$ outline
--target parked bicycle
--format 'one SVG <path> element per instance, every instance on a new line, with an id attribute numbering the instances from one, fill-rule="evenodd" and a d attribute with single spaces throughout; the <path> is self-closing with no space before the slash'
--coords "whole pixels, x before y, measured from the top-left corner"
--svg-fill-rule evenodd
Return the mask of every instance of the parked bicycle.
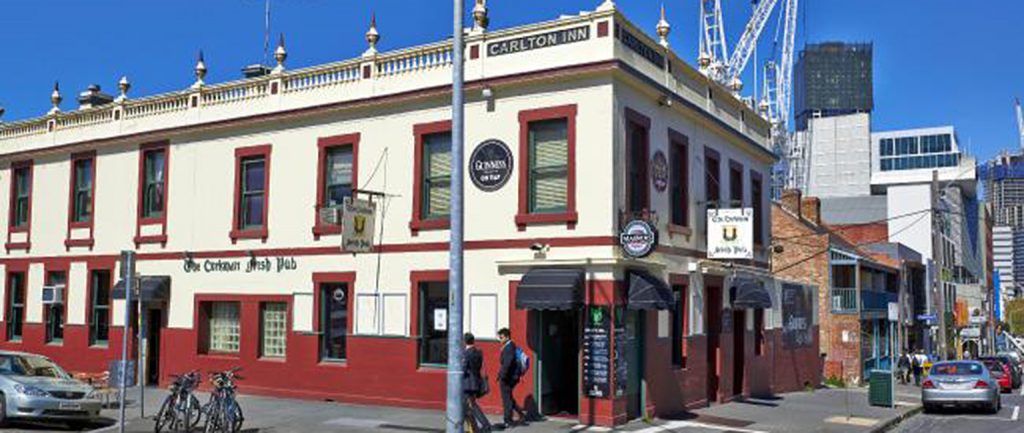
<path id="1" fill-rule="evenodd" d="M 154 429 L 155 433 L 160 433 L 164 431 L 177 432 L 187 432 L 197 425 L 199 421 L 201 408 L 198 399 L 194 396 L 193 392 L 201 380 L 200 373 L 194 370 L 182 375 L 171 375 L 172 382 L 169 388 L 170 393 L 165 399 L 156 417 Z"/>
<path id="2" fill-rule="evenodd" d="M 235 399 L 236 391 L 235 381 L 244 379 L 236 374 L 241 368 L 237 367 L 223 372 L 210 372 L 210 380 L 213 386 L 209 402 L 203 407 L 203 411 L 206 415 L 206 422 L 204 430 L 207 433 L 237 433 L 241 430 L 244 419 L 241 407 Z"/>

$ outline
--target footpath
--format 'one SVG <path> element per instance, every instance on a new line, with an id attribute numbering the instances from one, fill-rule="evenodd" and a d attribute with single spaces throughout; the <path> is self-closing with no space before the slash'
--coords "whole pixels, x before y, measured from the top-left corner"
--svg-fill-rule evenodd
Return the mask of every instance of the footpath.
<path id="1" fill-rule="evenodd" d="M 821 389 L 810 392 L 789 393 L 766 399 L 749 399 L 698 409 L 674 419 L 657 419 L 646 423 L 638 421 L 619 427 L 616 431 L 635 433 L 700 432 L 758 433 L 765 432 L 829 432 L 842 433 L 887 431 L 901 420 L 920 412 L 919 389 L 914 387 L 897 386 L 896 408 L 873 407 L 868 405 L 867 388 Z M 444 433 L 444 414 L 438 411 L 352 405 L 329 402 L 274 398 L 242 395 L 238 399 L 245 412 L 244 433 L 353 432 Z M 145 418 L 140 418 L 137 390 L 127 393 L 131 401 L 127 406 L 127 432 L 138 433 L 154 431 L 152 418 L 165 394 L 165 390 L 148 390 L 145 401 Z M 576 420 L 554 418 L 511 429 L 515 433 L 559 433 L 579 431 L 603 432 L 609 429 L 577 425 Z M 107 409 L 102 414 L 111 420 L 117 420 L 117 409 Z M 96 432 L 117 432 L 117 424 L 92 430 Z M 500 422 L 500 418 L 491 417 L 493 422 Z M 205 401 L 206 395 L 200 395 L 200 400 Z"/>

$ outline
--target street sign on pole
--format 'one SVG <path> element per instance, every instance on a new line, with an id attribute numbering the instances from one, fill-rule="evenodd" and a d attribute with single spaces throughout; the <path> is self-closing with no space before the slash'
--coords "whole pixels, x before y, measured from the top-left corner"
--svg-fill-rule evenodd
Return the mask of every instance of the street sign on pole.
<path id="1" fill-rule="evenodd" d="M 135 286 L 134 278 L 135 274 L 135 265 L 136 257 L 134 251 L 126 250 L 121 252 L 121 276 L 125 289 L 125 298 L 124 319 L 122 336 L 121 371 L 119 385 L 120 390 L 119 395 L 119 433 L 125 433 L 125 399 L 128 375 L 127 370 L 131 368 L 128 364 L 128 340 L 130 337 L 130 321 L 132 301 L 132 297 Z"/>

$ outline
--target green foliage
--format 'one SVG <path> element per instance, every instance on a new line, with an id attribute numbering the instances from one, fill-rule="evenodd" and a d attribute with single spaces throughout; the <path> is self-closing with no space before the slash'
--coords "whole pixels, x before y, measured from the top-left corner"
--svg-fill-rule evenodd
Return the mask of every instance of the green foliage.
<path id="1" fill-rule="evenodd" d="M 829 387 L 836 388 L 846 388 L 845 382 L 842 377 L 833 376 L 829 376 L 825 381 L 825 385 Z"/>
<path id="2" fill-rule="evenodd" d="M 1005 311 L 1005 316 L 1009 326 L 1009 330 L 1012 334 L 1019 335 L 1024 333 L 1024 299 L 1015 299 L 1010 301 L 1006 304 Z"/>

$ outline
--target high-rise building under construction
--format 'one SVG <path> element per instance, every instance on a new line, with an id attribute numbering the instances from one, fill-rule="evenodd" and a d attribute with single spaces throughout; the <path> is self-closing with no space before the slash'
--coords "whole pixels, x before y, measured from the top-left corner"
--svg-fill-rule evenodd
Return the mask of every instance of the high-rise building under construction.
<path id="1" fill-rule="evenodd" d="M 827 117 L 857 113 L 869 113 L 873 110 L 872 43 L 825 42 L 816 44 L 809 44 L 801 51 L 795 66 L 794 91 L 794 112 L 797 130 L 806 130 L 808 119 L 815 117 Z"/>

